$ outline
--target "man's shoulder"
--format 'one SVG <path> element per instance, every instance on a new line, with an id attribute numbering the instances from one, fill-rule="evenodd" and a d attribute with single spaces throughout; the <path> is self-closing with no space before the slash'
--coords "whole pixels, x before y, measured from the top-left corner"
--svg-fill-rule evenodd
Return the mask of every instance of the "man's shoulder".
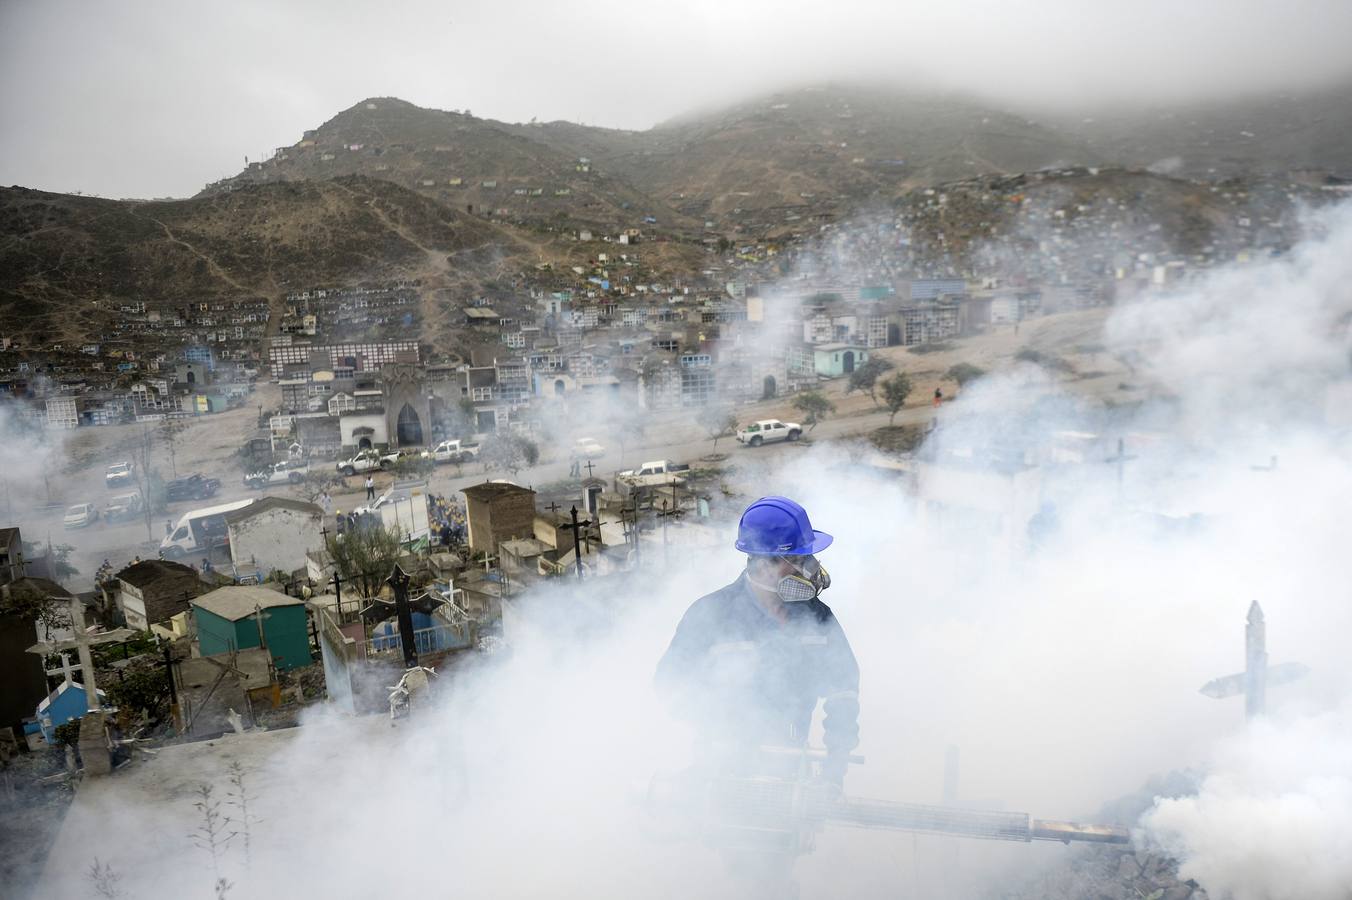
<path id="1" fill-rule="evenodd" d="M 699 617 L 712 616 L 727 612 L 739 598 L 743 588 L 739 579 L 699 598 L 691 604 L 686 613 L 686 617 Z"/>

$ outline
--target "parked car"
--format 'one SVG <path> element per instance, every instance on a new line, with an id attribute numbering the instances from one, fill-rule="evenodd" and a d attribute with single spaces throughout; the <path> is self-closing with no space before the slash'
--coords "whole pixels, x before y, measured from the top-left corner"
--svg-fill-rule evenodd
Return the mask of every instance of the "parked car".
<path id="1" fill-rule="evenodd" d="M 591 437 L 584 437 L 577 439 L 574 443 L 571 453 L 573 458 L 594 458 L 604 456 L 605 452 L 605 447 Z"/>
<path id="2" fill-rule="evenodd" d="M 134 464 L 128 461 L 124 461 L 107 466 L 105 477 L 106 486 L 111 489 L 130 485 L 134 479 Z"/>
<path id="3" fill-rule="evenodd" d="M 82 503 L 69 507 L 63 519 L 63 524 L 66 529 L 86 527 L 98 519 L 98 511 L 92 503 Z"/>
<path id="4" fill-rule="evenodd" d="M 690 465 L 673 463 L 669 459 L 644 462 L 637 470 L 626 470 L 617 475 L 615 481 L 616 492 L 623 496 L 631 496 L 637 494 L 648 495 L 655 489 L 677 485 L 684 485 L 689 474 Z"/>
<path id="5" fill-rule="evenodd" d="M 220 490 L 221 482 L 217 479 L 195 473 L 166 483 L 166 501 L 171 502 L 186 500 L 198 500 L 210 498 Z"/>
<path id="6" fill-rule="evenodd" d="M 765 443 L 787 440 L 796 441 L 801 436 L 802 426 L 796 423 L 785 423 L 776 419 L 755 421 L 736 433 L 737 441 L 752 447 L 757 447 Z"/>
<path id="7" fill-rule="evenodd" d="M 105 506 L 103 513 L 104 521 L 110 523 L 138 518 L 144 509 L 144 501 L 139 491 L 113 496 Z"/>
<path id="8" fill-rule="evenodd" d="M 468 443 L 458 439 L 442 441 L 432 448 L 422 452 L 422 457 L 433 461 L 438 464 L 447 463 L 460 463 L 476 459 L 480 450 L 480 445 L 476 443 Z"/>
<path id="9" fill-rule="evenodd" d="M 619 477 L 632 477 L 643 478 L 653 476 L 663 476 L 676 473 L 687 474 L 690 468 L 689 464 L 677 464 L 669 460 L 664 460 L 645 461 L 637 470 L 626 470 L 619 473 Z"/>
<path id="10" fill-rule="evenodd" d="M 336 468 L 341 475 L 347 476 L 377 470 L 384 470 L 392 467 L 399 458 L 399 453 L 395 451 L 382 454 L 374 449 L 367 449 L 361 451 L 351 458 L 337 463 Z"/>
<path id="11" fill-rule="evenodd" d="M 257 489 L 262 489 L 269 486 L 281 484 L 300 484 L 304 482 L 309 470 L 308 464 L 302 460 L 286 460 L 275 464 L 270 468 L 257 471 L 244 476 L 243 482 L 246 487 Z"/>

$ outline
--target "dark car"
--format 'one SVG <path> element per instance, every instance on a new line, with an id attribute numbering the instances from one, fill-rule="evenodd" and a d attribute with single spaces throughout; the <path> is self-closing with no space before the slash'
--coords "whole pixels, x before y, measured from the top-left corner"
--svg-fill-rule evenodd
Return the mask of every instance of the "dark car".
<path id="1" fill-rule="evenodd" d="M 212 497 L 219 491 L 221 484 L 218 479 L 206 477 L 200 474 L 194 474 L 169 482 L 166 486 L 166 499 L 170 502 L 185 500 L 199 500 Z"/>

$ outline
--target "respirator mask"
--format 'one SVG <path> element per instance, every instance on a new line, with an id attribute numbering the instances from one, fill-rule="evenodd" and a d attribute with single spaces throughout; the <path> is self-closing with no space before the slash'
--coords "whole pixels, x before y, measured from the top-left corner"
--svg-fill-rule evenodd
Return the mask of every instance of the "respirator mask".
<path id="1" fill-rule="evenodd" d="M 782 577 L 776 583 L 764 583 L 748 575 L 748 580 L 757 587 L 775 592 L 783 602 L 789 603 L 813 600 L 832 583 L 829 574 L 814 555 L 777 557 L 793 566 L 795 571 Z"/>

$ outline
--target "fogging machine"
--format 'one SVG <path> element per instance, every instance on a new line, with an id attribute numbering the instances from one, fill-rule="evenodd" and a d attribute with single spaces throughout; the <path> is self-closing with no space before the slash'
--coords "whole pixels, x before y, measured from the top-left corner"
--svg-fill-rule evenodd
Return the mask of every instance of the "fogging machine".
<path id="1" fill-rule="evenodd" d="M 712 846 L 793 854 L 811 851 L 816 834 L 828 824 L 860 828 L 947 835 L 975 839 L 1024 842 L 1047 841 L 1127 844 L 1130 839 L 1126 828 L 1035 818 L 1027 813 L 977 810 L 846 796 L 839 788 L 814 777 L 813 765 L 825 757 L 819 750 L 763 748 L 761 752 L 801 757 L 793 774 L 721 774 L 695 768 L 672 775 L 657 775 L 648 786 L 647 807 L 656 820 L 677 828 L 684 837 L 699 837 Z"/>

